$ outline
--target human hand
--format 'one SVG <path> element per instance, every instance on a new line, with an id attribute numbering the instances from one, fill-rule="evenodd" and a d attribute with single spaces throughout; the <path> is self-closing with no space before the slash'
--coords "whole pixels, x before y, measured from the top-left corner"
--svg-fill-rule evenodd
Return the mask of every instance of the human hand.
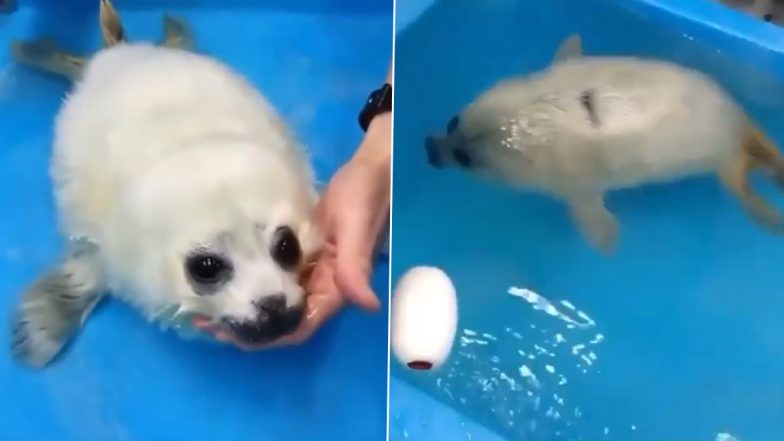
<path id="1" fill-rule="evenodd" d="M 367 310 L 374 311 L 380 309 L 380 303 L 369 282 L 374 256 L 381 234 L 388 223 L 390 200 L 391 124 L 391 115 L 383 114 L 373 120 L 363 141 L 353 158 L 334 175 L 319 201 L 316 212 L 316 220 L 324 236 L 324 247 L 303 268 L 301 282 L 307 294 L 305 317 L 296 332 L 270 343 L 259 346 L 250 346 L 238 341 L 222 330 L 211 328 L 208 323 L 195 320 L 194 324 L 199 328 L 214 335 L 218 339 L 230 343 L 244 350 L 255 350 L 302 343 L 342 308 L 347 300 Z"/>
<path id="2" fill-rule="evenodd" d="M 305 318 L 297 331 L 275 342 L 274 346 L 298 344 L 306 340 L 329 319 L 342 308 L 347 300 L 367 310 L 374 311 L 380 309 L 380 303 L 369 282 L 373 267 L 374 256 L 381 235 L 388 226 L 390 198 L 391 132 L 391 115 L 385 114 L 375 118 L 354 157 L 335 174 L 321 198 L 316 211 L 317 221 L 324 234 L 325 243 L 311 271 L 304 277 L 303 284 L 308 294 Z"/>

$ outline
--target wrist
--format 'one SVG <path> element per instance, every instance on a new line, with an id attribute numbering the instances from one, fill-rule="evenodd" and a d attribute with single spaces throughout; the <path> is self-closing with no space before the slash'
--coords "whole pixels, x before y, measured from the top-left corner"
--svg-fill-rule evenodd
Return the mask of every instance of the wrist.
<path id="1" fill-rule="evenodd" d="M 371 122 L 365 135 L 359 147 L 356 151 L 352 159 L 353 160 L 371 165 L 375 168 L 380 168 L 380 172 L 388 173 L 391 162 L 392 112 L 386 112 L 376 116 Z"/>
<path id="2" fill-rule="evenodd" d="M 392 126 L 392 113 L 391 111 L 385 112 L 378 115 L 372 120 L 364 137 L 363 143 L 370 141 L 374 144 L 384 144 L 385 148 L 384 150 L 389 151 L 389 145 L 391 144 Z"/>
<path id="3" fill-rule="evenodd" d="M 359 116 L 359 123 L 365 133 L 362 141 L 352 158 L 351 162 L 369 166 L 374 172 L 389 176 L 391 166 L 392 111 L 392 99 L 393 69 L 390 65 L 385 83 L 382 87 L 372 92 L 369 97 Z"/>

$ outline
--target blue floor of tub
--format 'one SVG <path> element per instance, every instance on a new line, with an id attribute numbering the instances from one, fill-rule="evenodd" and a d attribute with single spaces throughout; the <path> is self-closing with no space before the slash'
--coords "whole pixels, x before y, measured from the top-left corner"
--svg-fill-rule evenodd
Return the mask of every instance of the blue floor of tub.
<path id="1" fill-rule="evenodd" d="M 428 167 L 422 141 L 426 135 L 445 131 L 446 123 L 457 111 L 500 78 L 541 69 L 549 63 L 560 41 L 572 32 L 581 31 L 586 52 L 596 54 L 641 55 L 674 60 L 704 70 L 723 84 L 774 139 L 784 146 L 784 81 L 778 56 L 747 42 L 722 53 L 715 51 L 731 45 L 707 31 L 692 32 L 703 26 L 718 34 L 722 26 L 667 21 L 660 15 L 631 15 L 617 6 L 634 2 L 595 0 L 550 0 L 546 7 L 535 1 L 504 1 L 440 0 L 397 36 L 396 44 L 395 148 L 392 281 L 413 265 L 438 265 L 453 277 L 459 295 L 459 334 L 449 362 L 435 373 L 410 372 L 393 363 L 393 376 L 417 387 L 472 420 L 512 441 L 713 441 L 723 432 L 743 441 L 784 440 L 784 300 L 781 264 L 784 260 L 784 239 L 757 227 L 713 178 L 707 177 L 613 193 L 607 203 L 620 219 L 620 243 L 616 254 L 608 259 L 585 245 L 562 205 L 550 199 L 487 183 L 455 171 L 436 171 Z M 567 322 L 507 293 L 511 287 L 532 289 L 549 300 L 565 317 L 588 325 L 570 329 Z M 391 394 L 390 413 L 410 422 L 427 411 L 410 406 L 409 396 Z M 760 187 L 781 208 L 784 198 L 771 185 Z"/>
<path id="2" fill-rule="evenodd" d="M 394 403 L 394 408 L 390 409 L 389 426 L 389 441 L 431 441 L 435 440 L 478 441 L 505 441 L 502 437 L 457 411 L 399 378 L 391 377 L 390 382 L 390 402 Z"/>
<path id="3" fill-rule="evenodd" d="M 298 347 L 252 354 L 209 344 L 184 342 L 145 323 L 135 311 L 113 301 L 98 310 L 65 356 L 44 372 L 32 372 L 19 368 L 9 359 L 7 330 L 0 334 L 0 439 L 17 441 L 106 440 L 138 441 L 172 439 L 198 440 L 313 441 L 374 441 L 384 439 L 386 417 L 387 311 L 372 315 L 349 309 L 308 343 Z M 169 11 L 190 21 L 196 33 L 198 50 L 223 59 L 261 87 L 312 151 L 312 160 L 322 181 L 350 156 L 361 137 L 355 117 L 368 93 L 383 80 L 390 60 L 391 6 L 373 11 L 324 13 L 268 8 L 226 9 L 120 10 L 131 40 L 159 39 L 161 14 Z M 24 7 L 11 16 L 0 16 L 0 198 L 5 206 L 0 224 L 0 313 L 5 321 L 22 287 L 56 258 L 59 248 L 47 170 L 52 118 L 67 87 L 62 81 L 12 66 L 6 48 L 11 38 L 28 38 L 48 31 L 74 49 L 96 49 L 99 39 L 94 16 L 82 17 L 75 14 L 55 17 Z M 383 300 L 387 297 L 387 264 L 381 261 L 374 275 L 374 286 Z"/>

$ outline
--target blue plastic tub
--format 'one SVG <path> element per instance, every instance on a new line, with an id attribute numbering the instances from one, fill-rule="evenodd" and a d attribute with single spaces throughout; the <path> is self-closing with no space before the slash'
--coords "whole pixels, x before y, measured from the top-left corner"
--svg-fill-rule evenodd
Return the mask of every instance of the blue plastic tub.
<path id="1" fill-rule="evenodd" d="M 784 240 L 758 228 L 710 176 L 664 185 L 652 185 L 611 194 L 608 204 L 621 220 L 620 247 L 610 259 L 585 245 L 560 202 L 480 181 L 457 171 L 435 171 L 427 165 L 423 142 L 425 135 L 444 131 L 447 121 L 462 107 L 502 77 L 528 73 L 546 67 L 563 38 L 580 31 L 586 53 L 648 56 L 672 60 L 704 71 L 725 86 L 774 139 L 784 145 L 784 31 L 708 0 L 549 0 L 438 0 L 417 18 L 402 20 L 396 40 L 395 152 L 393 203 L 393 283 L 412 265 L 438 265 L 454 277 L 460 304 L 458 339 L 448 363 L 430 374 L 410 372 L 393 362 L 390 405 L 390 441 L 470 440 L 571 441 L 776 441 L 784 439 L 784 274 L 780 268 L 784 253 Z M 517 295 L 525 288 L 542 296 L 532 304 Z M 782 195 L 768 184 L 763 190 L 784 208 Z M 398 0 L 409 11 L 418 12 L 410 0 Z"/>
<path id="2" fill-rule="evenodd" d="M 146 323 L 135 311 L 118 302 L 108 302 L 96 312 L 70 350 L 50 368 L 40 372 L 27 371 L 10 362 L 8 331 L 0 332 L 0 439 L 9 441 L 132 440 L 376 441 L 384 439 L 386 431 L 387 311 L 372 315 L 349 309 L 308 343 L 298 347 L 251 354 L 207 343 L 185 342 Z M 355 118 L 369 91 L 377 87 L 386 75 L 391 51 L 392 5 L 389 0 L 125 1 L 116 1 L 130 40 L 157 40 L 161 35 L 161 15 L 168 12 L 188 20 L 196 32 L 198 50 L 216 56 L 253 80 L 269 97 L 309 148 L 320 180 L 325 181 L 349 157 L 362 136 Z M 76 52 L 98 49 L 97 0 L 21 1 L 14 14 L 0 16 L 0 198 L 5 206 L 0 224 L 0 313 L 4 321 L 23 287 L 58 256 L 62 241 L 57 237 L 48 169 L 53 117 L 68 86 L 63 80 L 14 66 L 6 49 L 12 39 L 51 35 Z M 374 276 L 374 286 L 382 299 L 387 297 L 388 265 L 381 260 Z"/>

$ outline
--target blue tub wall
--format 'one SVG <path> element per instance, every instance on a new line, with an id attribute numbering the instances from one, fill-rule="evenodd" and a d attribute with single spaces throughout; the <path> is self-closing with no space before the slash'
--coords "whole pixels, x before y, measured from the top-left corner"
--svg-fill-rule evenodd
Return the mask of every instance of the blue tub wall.
<path id="1" fill-rule="evenodd" d="M 779 316 L 784 307 L 779 263 L 784 257 L 783 240 L 756 227 L 710 176 L 610 194 L 609 205 L 621 221 L 621 247 L 609 261 L 584 245 L 559 202 L 472 179 L 456 171 L 433 172 L 424 160 L 423 139 L 427 134 L 444 131 L 448 119 L 498 79 L 545 68 L 563 37 L 581 31 L 586 53 L 647 56 L 672 60 L 708 73 L 721 83 L 775 140 L 784 144 L 784 55 L 784 31 L 704 0 L 550 1 L 547 6 L 524 0 L 442 0 L 436 2 L 396 37 L 395 147 L 392 282 L 413 265 L 439 265 L 454 278 L 460 301 L 460 328 L 495 336 L 486 346 L 467 345 L 458 338 L 450 360 L 440 371 L 418 376 L 393 363 L 392 375 L 420 388 L 458 412 L 509 439 L 540 440 L 713 441 L 718 433 L 730 432 L 743 441 L 784 440 L 784 370 L 784 325 Z M 596 325 L 585 331 L 570 329 L 505 292 L 511 286 L 530 288 L 557 303 L 565 299 L 590 316 Z M 569 342 L 530 362 L 516 351 L 537 354 L 535 346 L 550 348 L 558 332 Z M 569 350 L 581 343 L 598 356 L 590 368 Z M 532 390 L 517 370 L 524 363 L 538 376 L 542 388 Z M 517 381 L 513 388 L 502 381 L 490 391 L 482 391 L 479 381 L 499 378 L 499 372 Z M 781 194 L 767 186 L 760 189 L 782 206 Z M 389 407 L 393 416 L 399 400 L 393 394 Z M 557 420 L 546 415 L 550 407 L 560 412 Z M 549 375 L 546 364 L 556 367 L 558 375 Z M 529 390 L 538 396 L 539 405 L 533 405 Z M 569 378 L 566 384 L 557 383 L 561 373 Z M 416 420 L 416 414 L 403 414 L 402 419 Z M 592 345 L 600 333 L 605 341 Z"/>
<path id="2" fill-rule="evenodd" d="M 396 0 L 395 5 L 395 36 L 406 29 L 410 24 L 414 22 L 437 1 L 435 0 Z"/>
<path id="3" fill-rule="evenodd" d="M 285 11 L 344 13 L 375 13 L 384 14 L 390 17 L 393 10 L 393 2 L 381 0 L 236 0 L 225 1 L 221 0 L 166 0 L 162 1 L 150 0 L 114 0 L 113 4 L 119 9 L 142 9 L 146 10 L 160 8 L 162 4 L 170 8 L 197 9 L 224 9 L 228 6 L 232 8 L 258 8 Z M 58 12 L 87 12 L 94 11 L 98 0 L 17 0 L 18 4 L 42 10 Z"/>
<path id="4" fill-rule="evenodd" d="M 108 302 L 98 309 L 65 355 L 44 372 L 29 372 L 10 362 L 8 332 L 0 333 L 0 438 L 17 441 L 186 439 L 191 441 L 225 439 L 284 441 L 373 441 L 384 439 L 386 423 L 387 313 L 369 314 L 350 308 L 307 343 L 297 347 L 258 353 L 245 353 L 214 344 L 185 342 L 146 323 L 137 313 L 119 302 Z M 324 182 L 349 157 L 362 137 L 355 118 L 367 95 L 386 76 L 391 50 L 392 9 L 385 1 L 281 2 L 212 3 L 209 8 L 157 2 L 154 10 L 145 9 L 153 2 L 116 2 L 131 39 L 152 41 L 161 37 L 160 16 L 166 12 L 188 19 L 196 34 L 198 51 L 216 56 L 245 75 L 265 92 L 309 149 L 319 179 Z M 52 119 L 69 85 L 60 79 L 12 65 L 7 49 L 10 40 L 52 34 L 68 48 L 87 52 L 97 49 L 100 41 L 95 13 L 79 15 L 80 2 L 23 2 L 15 14 L 0 17 L 0 195 L 6 208 L 0 221 L 0 314 L 5 321 L 20 292 L 39 272 L 55 261 L 61 248 L 55 222 L 48 169 Z M 388 265 L 381 259 L 373 276 L 373 284 L 386 309 Z"/>

